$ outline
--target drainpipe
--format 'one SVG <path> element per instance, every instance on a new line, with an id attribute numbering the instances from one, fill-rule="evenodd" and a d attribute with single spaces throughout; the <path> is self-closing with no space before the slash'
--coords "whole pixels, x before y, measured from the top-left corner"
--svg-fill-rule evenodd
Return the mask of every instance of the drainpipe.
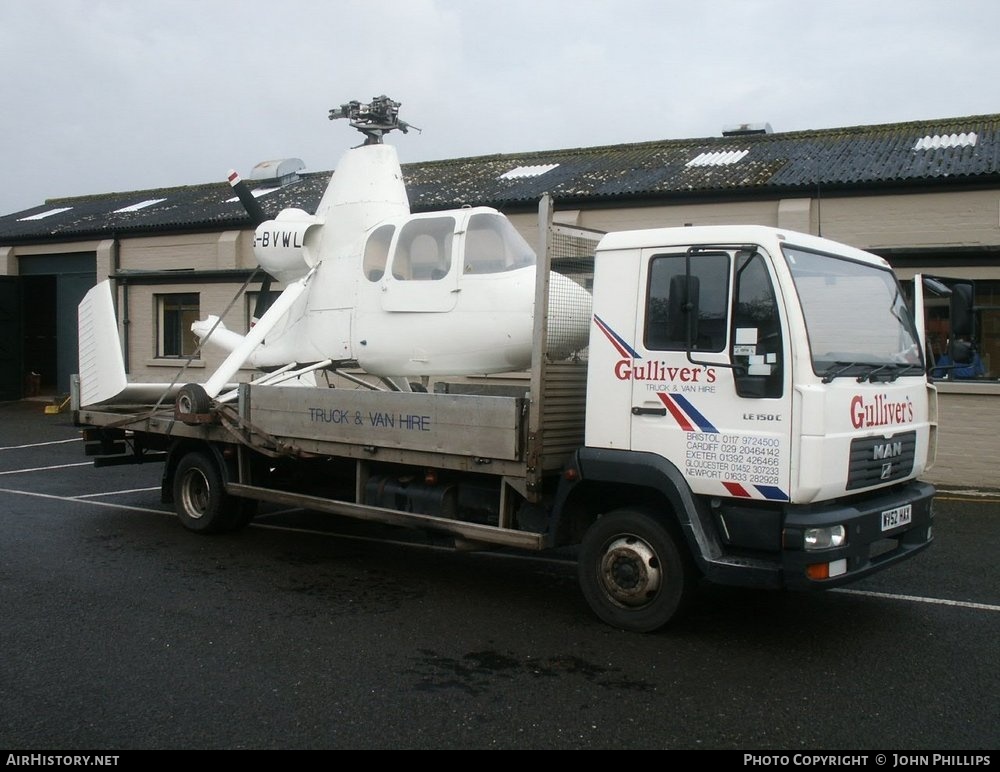
<path id="1" fill-rule="evenodd" d="M 122 298 L 123 356 L 123 363 L 126 374 L 130 373 L 130 328 L 129 305 L 129 289 L 127 279 L 121 279 Z"/>
<path id="2" fill-rule="evenodd" d="M 128 280 L 121 277 L 120 239 L 113 232 L 112 259 L 112 277 L 114 285 L 114 291 L 113 295 L 117 300 L 119 288 L 122 295 L 122 340 L 124 369 L 127 374 L 130 370 L 130 328 Z"/>

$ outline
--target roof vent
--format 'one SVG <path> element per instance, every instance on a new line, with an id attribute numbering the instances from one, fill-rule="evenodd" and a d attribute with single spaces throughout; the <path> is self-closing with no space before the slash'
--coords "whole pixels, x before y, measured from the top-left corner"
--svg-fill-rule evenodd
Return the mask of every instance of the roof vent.
<path id="1" fill-rule="evenodd" d="M 254 166 L 250 174 L 250 180 L 264 180 L 276 182 L 280 187 L 299 180 L 298 172 L 306 167 L 304 163 L 300 158 L 288 158 L 260 162 Z"/>
<path id="2" fill-rule="evenodd" d="M 722 130 L 722 136 L 727 137 L 735 136 L 764 135 L 772 133 L 772 126 L 768 123 L 745 123 L 741 124 L 724 126 Z"/>

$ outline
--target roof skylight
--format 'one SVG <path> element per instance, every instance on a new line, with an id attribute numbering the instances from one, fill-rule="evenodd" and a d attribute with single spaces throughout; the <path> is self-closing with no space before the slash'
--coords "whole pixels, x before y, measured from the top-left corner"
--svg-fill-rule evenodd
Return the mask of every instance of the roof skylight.
<path id="1" fill-rule="evenodd" d="M 540 176 L 556 168 L 560 164 L 546 164 L 544 165 L 520 166 L 510 170 L 499 176 L 499 179 L 520 179 Z"/>
<path id="2" fill-rule="evenodd" d="M 166 200 L 166 198 L 160 198 L 156 199 L 152 199 L 146 200 L 127 206 L 114 210 L 114 213 L 118 213 L 135 212 Z"/>
<path id="3" fill-rule="evenodd" d="M 69 210 L 73 207 L 63 207 L 59 208 L 56 208 L 31 215 L 26 217 L 18 218 L 18 221 L 27 221 L 40 220 Z"/>
<path id="4" fill-rule="evenodd" d="M 738 162 L 748 154 L 749 150 L 740 150 L 736 151 L 728 151 L 708 152 L 702 153 L 687 162 L 686 166 L 691 167 L 721 166 L 733 164 Z"/>
<path id="5" fill-rule="evenodd" d="M 957 134 L 925 136 L 918 140 L 913 147 L 914 151 L 956 147 L 974 147 L 977 143 L 978 138 L 975 132 Z"/>

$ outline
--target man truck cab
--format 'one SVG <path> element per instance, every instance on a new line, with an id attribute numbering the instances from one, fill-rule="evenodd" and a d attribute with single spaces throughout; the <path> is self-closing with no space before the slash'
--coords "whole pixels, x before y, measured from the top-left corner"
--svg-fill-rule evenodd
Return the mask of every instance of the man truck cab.
<path id="1" fill-rule="evenodd" d="M 637 480 L 665 494 L 698 566 L 706 576 L 730 583 L 793 587 L 827 586 L 852 580 L 928 545 L 931 536 L 933 486 L 916 481 L 932 461 L 937 395 L 927 378 L 920 337 L 889 265 L 878 256 L 808 235 L 755 226 L 677 228 L 613 233 L 602 238 L 596 256 L 585 444 L 579 455 L 581 479 Z M 632 544 L 611 541 L 594 548 L 606 554 L 592 591 L 606 599 L 610 617 L 640 606 L 648 590 L 666 581 L 661 572 L 644 569 L 655 550 L 641 533 Z"/>

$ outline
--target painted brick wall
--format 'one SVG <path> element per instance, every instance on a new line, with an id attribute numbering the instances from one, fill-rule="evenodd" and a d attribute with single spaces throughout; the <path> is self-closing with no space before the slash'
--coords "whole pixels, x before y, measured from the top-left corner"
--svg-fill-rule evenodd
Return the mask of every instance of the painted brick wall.
<path id="1" fill-rule="evenodd" d="M 939 485 L 977 489 L 1000 489 L 1000 398 L 997 394 L 939 393 L 939 427 L 937 463 L 924 477 L 929 481 Z"/>

